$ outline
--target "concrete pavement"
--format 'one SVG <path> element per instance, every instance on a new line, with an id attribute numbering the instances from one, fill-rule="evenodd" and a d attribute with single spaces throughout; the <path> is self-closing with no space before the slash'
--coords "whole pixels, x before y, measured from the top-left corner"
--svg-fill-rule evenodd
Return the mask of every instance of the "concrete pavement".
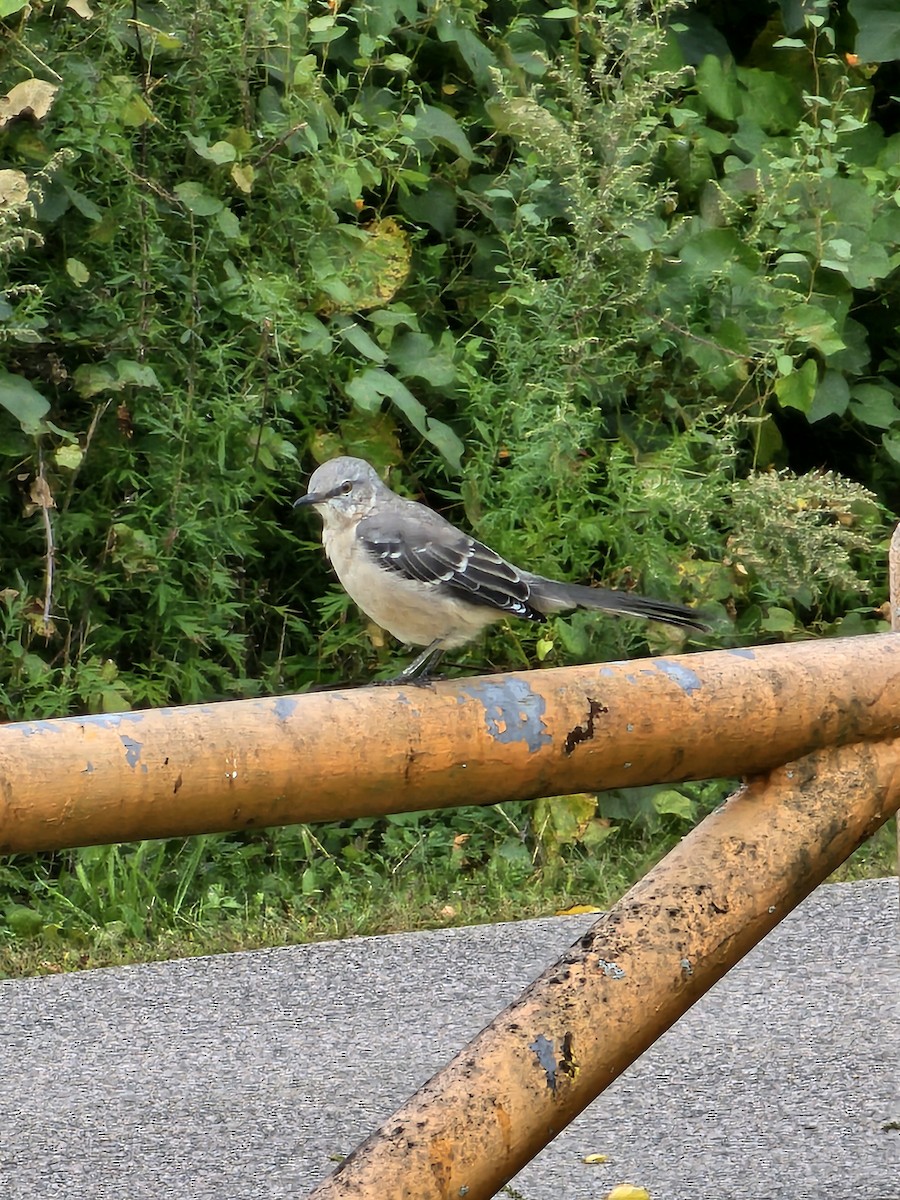
<path id="1" fill-rule="evenodd" d="M 593 919 L 580 916 L 345 941 L 0 983 L 0 1200 L 140 1200 L 165 1193 L 179 1200 L 273 1200 L 303 1196 L 346 1154 L 572 943 Z M 662 1200 L 900 1200 L 900 977 L 896 879 L 822 887 L 512 1182 L 526 1200 L 596 1200 L 622 1180 L 640 1184 Z M 589 1154 L 608 1155 L 604 1165 L 584 1165 Z"/>

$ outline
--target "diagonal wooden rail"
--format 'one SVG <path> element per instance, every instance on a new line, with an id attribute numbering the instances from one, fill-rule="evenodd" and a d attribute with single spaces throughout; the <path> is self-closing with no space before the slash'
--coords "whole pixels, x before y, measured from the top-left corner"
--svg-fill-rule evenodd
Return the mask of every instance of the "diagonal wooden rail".
<path id="1" fill-rule="evenodd" d="M 449 1064 L 435 1076 L 310 1195 L 319 1200 L 488 1200 L 882 823 L 900 806 L 900 742 L 890 741 L 818 751 L 751 782 L 702 823 Z"/>
<path id="2" fill-rule="evenodd" d="M 457 680 L 428 687 L 367 688 L 178 708 L 0 725 L 0 854 L 472 804 L 687 779 L 756 774 L 822 747 L 888 738 L 900 734 L 900 638 L 888 634 Z"/>

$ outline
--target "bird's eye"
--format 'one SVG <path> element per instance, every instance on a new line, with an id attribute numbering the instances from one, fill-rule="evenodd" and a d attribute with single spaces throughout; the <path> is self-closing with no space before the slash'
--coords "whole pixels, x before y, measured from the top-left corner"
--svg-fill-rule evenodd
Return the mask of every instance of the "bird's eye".
<path id="1" fill-rule="evenodd" d="M 342 484 L 340 489 L 342 494 L 346 495 L 350 493 L 352 489 L 352 482 L 348 480 Z"/>

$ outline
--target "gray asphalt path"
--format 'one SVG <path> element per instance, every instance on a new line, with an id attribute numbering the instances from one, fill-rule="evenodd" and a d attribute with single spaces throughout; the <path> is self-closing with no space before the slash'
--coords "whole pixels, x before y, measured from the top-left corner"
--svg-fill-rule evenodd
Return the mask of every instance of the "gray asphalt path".
<path id="1" fill-rule="evenodd" d="M 165 1195 L 181 1200 L 272 1200 L 302 1196 L 334 1168 L 332 1157 L 347 1153 L 575 940 L 592 918 L 570 917 L 348 941 L 0 983 L 0 1200 L 137 1200 Z M 512 1182 L 527 1200 L 599 1200 L 616 1182 L 633 1181 L 661 1200 L 900 1200 L 900 1129 L 900 1063 L 900 981 L 896 880 L 822 887 Z M 582 1157 L 607 1154 L 608 1164 L 588 1167 Z"/>

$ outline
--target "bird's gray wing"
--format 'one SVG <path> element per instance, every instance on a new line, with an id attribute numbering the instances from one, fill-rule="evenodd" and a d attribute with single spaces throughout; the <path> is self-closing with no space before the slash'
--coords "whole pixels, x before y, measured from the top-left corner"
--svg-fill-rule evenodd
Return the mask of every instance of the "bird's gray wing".
<path id="1" fill-rule="evenodd" d="M 533 620 L 543 620 L 544 616 L 530 601 L 530 578 L 482 543 L 458 530 L 432 511 L 416 504 L 414 512 L 394 512 L 376 513 L 359 521 L 356 536 L 366 552 L 384 568 L 412 581 L 433 587 L 443 594 Z"/>

